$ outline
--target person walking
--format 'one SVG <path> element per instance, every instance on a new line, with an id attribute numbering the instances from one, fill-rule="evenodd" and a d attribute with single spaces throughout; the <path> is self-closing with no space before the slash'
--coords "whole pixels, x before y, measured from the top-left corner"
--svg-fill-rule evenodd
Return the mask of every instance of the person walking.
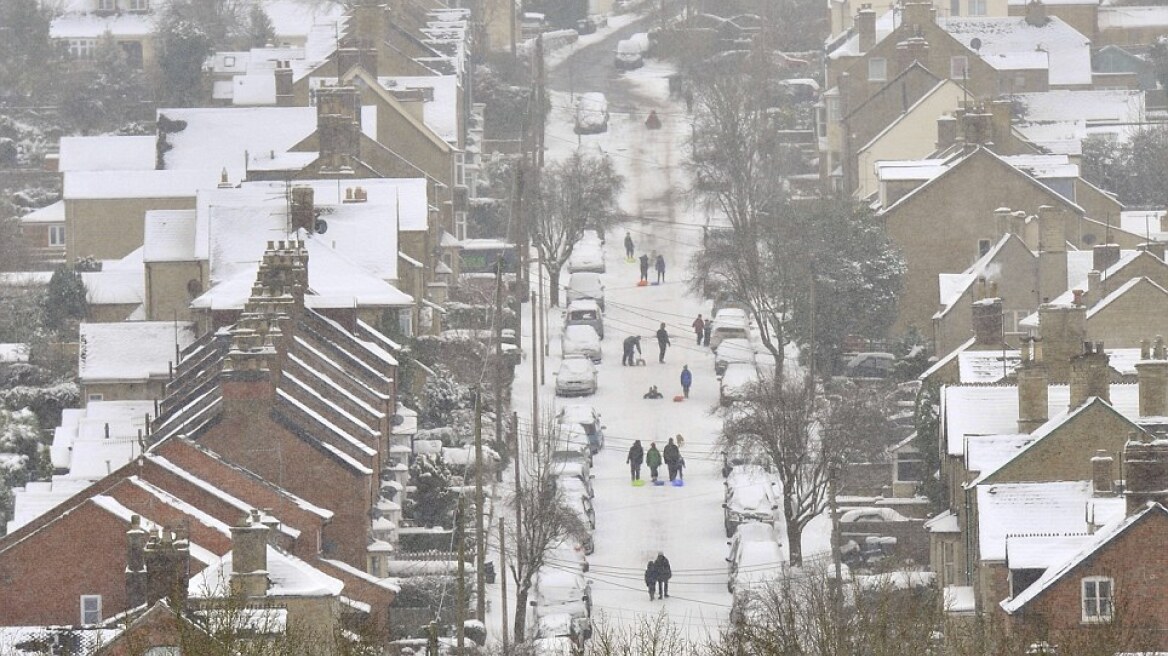
<path id="1" fill-rule="evenodd" d="M 639 440 L 635 440 L 628 453 L 627 462 L 630 466 L 631 476 L 631 480 L 635 482 L 640 480 L 640 476 L 641 468 L 644 457 L 644 453 L 643 448 Z"/>
<path id="2" fill-rule="evenodd" d="M 664 363 L 664 359 L 667 347 L 672 345 L 671 344 L 665 323 L 661 323 L 659 328 L 656 332 L 656 336 L 658 343 L 660 352 L 659 355 L 659 363 Z"/>
<path id="3" fill-rule="evenodd" d="M 650 600 L 654 600 L 654 597 L 658 582 L 657 575 L 656 560 L 649 560 L 644 574 L 644 578 L 648 591 Z"/>
<path id="4" fill-rule="evenodd" d="M 633 335 L 626 338 L 623 342 L 623 349 L 622 366 L 635 366 L 636 362 L 634 355 L 634 350 L 638 355 L 642 353 L 640 343 L 640 336 Z"/>
<path id="5" fill-rule="evenodd" d="M 667 467 L 670 482 L 676 479 L 678 471 L 678 462 L 680 458 L 679 448 L 671 437 L 663 450 L 663 459 Z"/>
<path id="6" fill-rule="evenodd" d="M 703 330 L 704 344 L 707 348 L 710 344 L 710 340 L 712 331 L 712 325 L 713 321 L 711 320 L 705 322 Z"/>
<path id="7" fill-rule="evenodd" d="M 634 258 L 634 243 L 630 232 L 627 231 L 624 240 L 624 244 L 626 252 L 626 261 L 632 262 Z"/>
<path id="8" fill-rule="evenodd" d="M 692 324 L 696 334 L 696 344 L 701 346 L 704 332 L 705 322 L 701 314 L 700 313 Z"/>
<path id="9" fill-rule="evenodd" d="M 648 255 L 643 253 L 639 258 L 640 264 L 640 280 L 647 283 L 648 277 L 649 265 L 650 263 Z"/>
<path id="10" fill-rule="evenodd" d="M 684 481 L 684 469 L 686 465 L 684 457 L 679 455 L 678 464 L 678 480 Z"/>
<path id="11" fill-rule="evenodd" d="M 655 484 L 658 480 L 658 471 L 662 461 L 662 457 L 660 452 L 657 448 L 655 442 L 651 442 L 649 451 L 647 452 L 645 461 L 650 471 L 651 479 Z"/>
<path id="12" fill-rule="evenodd" d="M 657 558 L 653 563 L 655 578 L 658 584 L 658 594 L 660 598 L 668 598 L 668 583 L 671 576 L 671 566 L 669 560 L 659 550 Z"/>
<path id="13" fill-rule="evenodd" d="M 658 253 L 655 263 L 655 267 L 657 274 L 657 283 L 663 283 L 664 281 L 666 266 L 664 256 Z"/>
<path id="14" fill-rule="evenodd" d="M 688 399 L 689 395 L 690 387 L 692 383 L 692 374 L 687 365 L 684 365 L 680 375 L 680 382 L 683 389 L 684 398 Z"/>

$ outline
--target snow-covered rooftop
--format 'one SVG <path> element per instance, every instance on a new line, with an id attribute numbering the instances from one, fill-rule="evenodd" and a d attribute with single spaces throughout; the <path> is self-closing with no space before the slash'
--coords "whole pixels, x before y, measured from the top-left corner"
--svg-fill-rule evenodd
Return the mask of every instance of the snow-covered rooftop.
<path id="1" fill-rule="evenodd" d="M 890 10 L 878 16 L 875 22 L 875 43 L 878 43 L 891 34 L 897 25 L 897 12 Z M 829 53 L 829 58 L 834 59 L 857 56 L 863 54 L 859 49 L 859 36 L 853 32 L 849 38 L 837 48 Z"/>
<path id="2" fill-rule="evenodd" d="M 145 297 L 144 288 L 144 275 L 139 263 L 139 269 L 113 269 L 94 272 L 82 272 L 81 276 L 86 288 L 88 303 L 95 305 L 129 305 L 142 303 Z"/>
<path id="3" fill-rule="evenodd" d="M 1090 54 L 1090 40 L 1057 17 L 1051 17 L 1044 26 L 1031 25 L 1022 17 L 977 18 L 969 17 L 937 18 L 937 23 L 958 41 L 991 64 L 1004 56 L 1021 61 L 1021 55 L 1040 51 L 1049 56 L 1049 83 L 1054 86 L 1077 85 L 1092 85 L 1092 70 Z M 976 37 L 980 42 L 980 49 L 974 50 L 971 44 Z"/>
<path id="4" fill-rule="evenodd" d="M 64 173 L 63 196 L 67 200 L 88 199 L 165 198 L 195 197 L 195 190 L 214 187 L 220 182 L 221 166 L 213 169 L 191 170 L 132 170 L 73 171 Z M 228 166 L 229 178 L 236 181 L 242 177 L 242 168 L 233 169 Z M 242 163 L 242 152 L 236 162 L 223 162 L 224 166 L 230 163 Z"/>
<path id="5" fill-rule="evenodd" d="M 1045 569 L 1053 565 L 1064 561 L 1079 550 L 1091 537 L 1087 535 L 1068 536 L 1018 536 L 1006 538 L 1006 554 L 1009 568 L 1013 570 L 1018 569 Z"/>
<path id="6" fill-rule="evenodd" d="M 157 140 L 154 135 L 148 136 L 84 136 L 62 137 L 60 141 L 58 171 L 91 171 L 112 170 L 125 171 L 155 169 Z"/>
<path id="7" fill-rule="evenodd" d="M 309 136 L 317 129 L 316 107 L 259 107 L 233 108 L 169 108 L 157 110 L 159 117 L 187 123 L 181 130 L 166 133 L 165 140 L 171 147 L 162 156 L 162 167 L 166 169 L 212 169 L 218 171 L 225 167 L 240 167 L 245 161 L 245 153 L 285 152 Z"/>
<path id="8" fill-rule="evenodd" d="M 432 89 L 432 99 L 424 102 L 423 112 L 423 122 L 441 138 L 451 144 L 457 144 L 459 135 L 457 118 L 458 104 L 458 78 L 452 75 L 435 75 L 433 76 L 409 76 L 379 77 L 378 81 L 386 88 L 390 90 L 425 88 Z"/>
<path id="9" fill-rule="evenodd" d="M 49 205 L 38 209 L 20 217 L 21 224 L 52 223 L 63 223 L 65 220 L 65 206 L 63 200 L 59 200 Z"/>
<path id="10" fill-rule="evenodd" d="M 154 30 L 154 16 L 149 14 L 122 13 L 106 16 L 91 14 L 70 13 L 54 18 L 50 24 L 50 39 L 97 39 L 108 32 L 115 37 L 150 37 Z"/>
<path id="11" fill-rule="evenodd" d="M 143 257 L 144 262 L 195 261 L 195 233 L 197 214 L 196 210 L 152 210 L 145 214 Z"/>
<path id="12" fill-rule="evenodd" d="M 1005 350 L 965 350 L 958 354 L 959 380 L 963 383 L 990 383 L 997 382 L 1011 375 L 1020 363 L 1020 352 L 1013 349 Z"/>
<path id="13" fill-rule="evenodd" d="M 966 451 L 965 460 L 967 470 L 971 472 L 987 472 L 995 470 L 1037 439 L 1029 434 L 1006 434 L 1004 435 L 989 435 L 971 436 L 967 438 L 965 447 Z"/>
<path id="14" fill-rule="evenodd" d="M 1159 28 L 1168 28 L 1168 7 L 1158 6 L 1102 6 L 1098 9 L 1097 22 L 1099 30 L 1115 29 L 1120 30 Z"/>
<path id="15" fill-rule="evenodd" d="M 1089 529 L 1085 510 L 1087 503 L 1093 499 L 1092 485 L 1090 481 L 1019 483 L 982 485 L 977 488 L 979 548 L 981 560 L 1005 561 L 1007 536 L 1035 534 L 1086 534 Z M 1125 500 L 1118 497 L 1108 504 L 1095 503 L 1096 512 L 1106 513 L 1107 517 L 1097 515 L 1095 523 L 1105 523 L 1114 517 L 1123 515 Z"/>
<path id="16" fill-rule="evenodd" d="M 307 597 L 338 596 L 344 587 L 343 582 L 322 572 L 303 560 L 269 545 L 266 548 L 267 572 L 270 585 L 266 593 L 267 597 Z M 228 553 L 210 564 L 207 568 L 190 579 L 188 589 L 190 596 L 197 598 L 204 598 L 228 596 L 232 570 L 233 553 Z"/>
<path id="17" fill-rule="evenodd" d="M 176 363 L 178 352 L 196 340 L 196 325 L 192 322 L 150 321 L 130 321 L 114 323 L 82 323 L 80 327 L 80 350 L 78 378 L 83 383 L 115 381 L 124 382 L 140 382 L 167 377 L 171 364 Z"/>
<path id="18" fill-rule="evenodd" d="M 1020 112 L 1020 119 L 1013 124 L 1027 139 L 1051 152 L 1080 156 L 1082 139 L 1094 135 L 1110 135 L 1122 141 L 1138 130 L 1145 117 L 1144 95 L 1138 90 L 1054 90 L 1045 92 L 1015 94 L 1010 97 Z"/>

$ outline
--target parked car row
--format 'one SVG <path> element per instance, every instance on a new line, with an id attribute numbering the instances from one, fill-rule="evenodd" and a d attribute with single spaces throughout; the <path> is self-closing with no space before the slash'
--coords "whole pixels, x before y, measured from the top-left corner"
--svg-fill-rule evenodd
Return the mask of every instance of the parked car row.
<path id="1" fill-rule="evenodd" d="M 726 560 L 728 564 L 727 589 L 734 594 L 773 581 L 783 575 L 785 560 L 779 528 L 783 525 L 781 484 L 773 470 L 773 462 L 749 434 L 731 437 L 722 452 L 725 495 L 723 506 L 725 530 L 730 549 Z"/>

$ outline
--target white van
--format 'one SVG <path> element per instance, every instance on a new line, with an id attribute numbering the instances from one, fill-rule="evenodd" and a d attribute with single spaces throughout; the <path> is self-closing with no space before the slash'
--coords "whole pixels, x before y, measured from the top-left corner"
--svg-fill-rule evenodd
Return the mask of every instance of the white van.
<path id="1" fill-rule="evenodd" d="M 576 134 L 593 134 L 605 132 L 608 126 L 609 116 L 607 101 L 605 95 L 599 92 L 590 92 L 581 95 L 576 104 L 575 129 Z"/>
<path id="2" fill-rule="evenodd" d="M 618 42 L 616 50 L 614 64 L 617 69 L 624 70 L 631 70 L 643 66 L 643 52 L 641 46 L 631 39 L 627 39 Z"/>

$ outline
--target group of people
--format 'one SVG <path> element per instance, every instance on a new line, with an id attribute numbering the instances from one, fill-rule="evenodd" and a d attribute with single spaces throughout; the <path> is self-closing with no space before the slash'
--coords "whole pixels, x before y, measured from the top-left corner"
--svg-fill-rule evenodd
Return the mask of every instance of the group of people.
<path id="1" fill-rule="evenodd" d="M 660 550 L 656 559 L 648 561 L 644 576 L 650 599 L 654 600 L 656 592 L 657 598 L 669 598 L 668 584 L 672 574 L 670 562 Z"/>
<path id="2" fill-rule="evenodd" d="M 699 313 L 692 325 L 696 335 L 696 344 L 699 346 L 704 345 L 709 346 L 713 325 L 713 319 L 704 320 L 702 315 Z"/>
<path id="3" fill-rule="evenodd" d="M 664 282 L 666 266 L 664 256 L 658 253 L 652 261 L 657 274 L 657 283 Z M 648 254 L 642 254 L 639 259 L 640 263 L 640 280 L 648 283 L 648 276 L 651 259 Z M 631 261 L 634 257 L 635 247 L 633 240 L 630 233 L 626 232 L 624 243 L 627 260 Z"/>
<path id="4" fill-rule="evenodd" d="M 637 364 L 635 355 L 641 355 L 642 353 L 640 341 L 641 337 L 637 335 L 633 335 L 626 338 L 623 342 L 622 366 L 634 366 Z M 670 337 L 666 329 L 666 323 L 661 323 L 659 328 L 655 334 L 659 347 L 659 363 L 663 363 L 667 348 L 671 346 Z"/>
<path id="5" fill-rule="evenodd" d="M 628 453 L 626 461 L 630 466 L 631 480 L 635 482 L 641 480 L 641 468 L 643 463 L 648 466 L 652 482 L 657 483 L 659 476 L 658 472 L 662 462 L 666 465 L 670 481 L 683 479 L 684 459 L 680 453 L 680 445 L 684 443 L 684 439 L 679 433 L 676 444 L 673 438 L 669 438 L 668 443 L 663 450 L 658 450 L 656 443 L 651 441 L 649 450 L 645 452 L 640 440 L 635 440 Z"/>

